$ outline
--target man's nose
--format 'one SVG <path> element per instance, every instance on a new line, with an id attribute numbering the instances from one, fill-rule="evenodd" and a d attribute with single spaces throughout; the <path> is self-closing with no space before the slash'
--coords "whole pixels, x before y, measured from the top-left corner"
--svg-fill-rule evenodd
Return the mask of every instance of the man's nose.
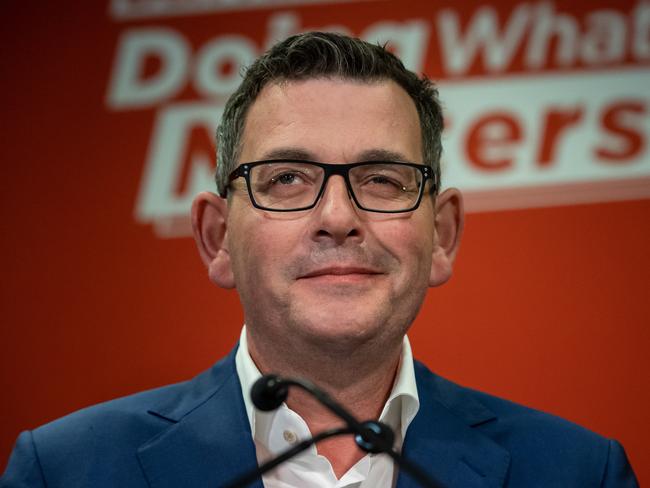
<path id="1" fill-rule="evenodd" d="M 343 244 L 347 239 L 363 240 L 363 232 L 359 212 L 349 192 L 343 177 L 339 175 L 332 175 L 328 180 L 320 200 L 314 210 L 314 225 L 313 238 L 320 241 L 329 239 L 338 244 Z"/>

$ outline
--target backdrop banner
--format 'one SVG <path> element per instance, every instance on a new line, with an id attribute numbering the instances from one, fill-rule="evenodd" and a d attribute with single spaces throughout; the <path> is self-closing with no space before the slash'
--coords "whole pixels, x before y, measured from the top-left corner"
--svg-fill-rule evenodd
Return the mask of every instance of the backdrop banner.
<path id="1" fill-rule="evenodd" d="M 3 6 L 1 101 L 3 109 L 2 279 L 1 389 L 0 472 L 18 433 L 93 403 L 192 377 L 231 350 L 244 320 L 236 294 L 211 285 L 191 239 L 189 208 L 198 191 L 214 191 L 215 131 L 226 100 L 240 82 L 243 69 L 275 42 L 305 30 L 339 31 L 389 46 L 409 68 L 436 81 L 445 112 L 443 187 L 459 187 L 465 195 L 468 220 L 454 278 L 448 285 L 431 291 L 409 335 L 416 355 L 435 371 L 455 381 L 554 413 L 622 442 L 642 484 L 650 482 L 647 412 L 650 408 L 650 313 L 647 284 L 650 273 L 650 1 L 555 2 L 551 1 L 434 2 L 379 0 L 115 0 L 34 6 L 12 1 Z"/>

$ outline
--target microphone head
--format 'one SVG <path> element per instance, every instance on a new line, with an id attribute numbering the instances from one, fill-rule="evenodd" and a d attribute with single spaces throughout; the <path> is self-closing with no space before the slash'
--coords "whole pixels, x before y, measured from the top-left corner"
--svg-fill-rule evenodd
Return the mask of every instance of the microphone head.
<path id="1" fill-rule="evenodd" d="M 256 408 L 262 411 L 271 411 L 276 409 L 288 398 L 288 386 L 283 379 L 276 375 L 271 374 L 263 376 L 256 381 L 251 388 L 251 399 Z"/>
<path id="2" fill-rule="evenodd" d="M 393 448 L 395 437 L 393 430 L 387 424 L 377 421 L 371 421 L 363 422 L 362 426 L 373 434 L 376 439 L 369 439 L 360 433 L 355 434 L 355 441 L 360 448 L 367 452 L 374 454 L 388 452 Z"/>

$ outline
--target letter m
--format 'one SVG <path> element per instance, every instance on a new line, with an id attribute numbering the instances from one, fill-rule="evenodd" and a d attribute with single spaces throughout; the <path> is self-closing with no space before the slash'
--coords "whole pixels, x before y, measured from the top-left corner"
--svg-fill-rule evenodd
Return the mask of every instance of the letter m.
<path id="1" fill-rule="evenodd" d="M 459 16 L 454 10 L 446 9 L 441 11 L 438 16 L 437 21 L 439 40 L 443 62 L 447 72 L 452 75 L 464 74 L 472 65 L 479 52 L 482 52 L 485 69 L 494 72 L 506 69 L 521 44 L 531 17 L 531 8 L 526 4 L 520 4 L 512 13 L 503 28 L 503 32 L 499 32 L 498 13 L 491 7 L 483 7 L 477 10 L 467 25 L 464 36 L 461 32 Z"/>

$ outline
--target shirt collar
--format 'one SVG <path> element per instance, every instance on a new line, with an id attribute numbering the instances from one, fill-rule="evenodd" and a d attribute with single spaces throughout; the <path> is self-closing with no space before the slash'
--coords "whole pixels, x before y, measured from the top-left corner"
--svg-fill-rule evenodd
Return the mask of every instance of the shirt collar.
<path id="1" fill-rule="evenodd" d="M 383 408 L 379 420 L 386 423 L 395 429 L 399 429 L 397 442 L 400 448 L 409 425 L 419 410 L 419 400 L 415 378 L 412 352 L 408 338 L 404 336 L 399 367 L 394 384 L 388 399 Z M 268 419 L 269 413 L 265 413 L 255 410 L 249 394 L 251 387 L 261 374 L 249 354 L 246 335 L 246 326 L 244 325 L 240 336 L 239 347 L 235 357 L 236 368 L 240 381 L 247 415 L 251 428 L 252 436 L 256 439 L 256 420 L 262 420 L 265 424 Z"/>

